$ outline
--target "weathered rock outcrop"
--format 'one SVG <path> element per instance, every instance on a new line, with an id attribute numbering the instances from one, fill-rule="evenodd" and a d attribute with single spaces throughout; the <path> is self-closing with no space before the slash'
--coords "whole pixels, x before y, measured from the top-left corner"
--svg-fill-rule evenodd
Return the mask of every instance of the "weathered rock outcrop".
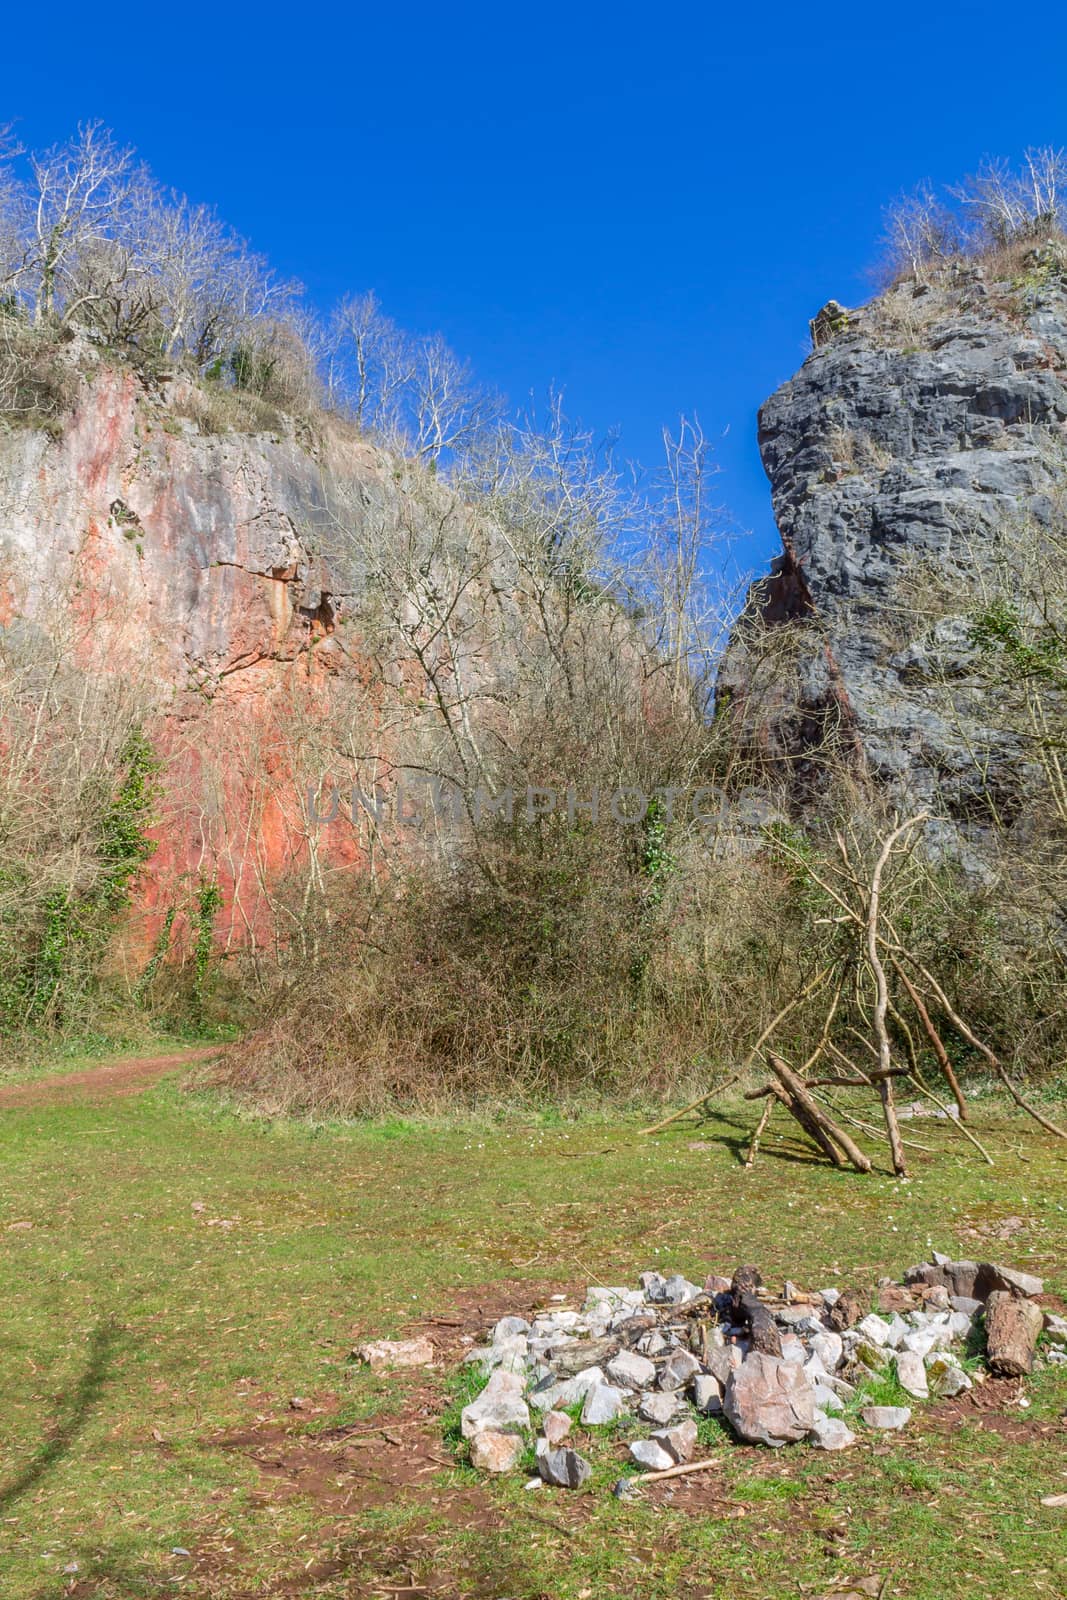
<path id="1" fill-rule="evenodd" d="M 947 286 L 899 286 L 859 311 L 842 312 L 820 327 L 815 348 L 797 375 L 764 404 L 760 417 L 760 446 L 784 549 L 768 577 L 756 586 L 721 677 L 721 695 L 742 712 L 773 766 L 776 757 L 801 802 L 828 735 L 901 803 L 927 803 L 965 831 L 991 794 L 1007 816 L 1017 813 L 1026 789 L 1023 754 L 1009 729 L 999 730 L 987 688 L 976 679 L 972 619 L 993 569 L 1020 530 L 1063 528 L 1067 491 L 1067 266 L 1058 247 L 1036 252 L 1022 281 L 989 281 L 990 268 L 967 266 Z M 753 623 L 757 617 L 770 626 L 796 621 L 789 647 L 762 669 L 758 657 L 773 635 Z"/>
<path id="2" fill-rule="evenodd" d="M 464 573 L 451 638 L 417 640 L 418 594 L 398 602 L 416 613 L 410 631 L 419 650 L 382 660 L 380 619 L 368 618 L 369 564 L 379 557 L 398 563 L 409 550 L 412 585 L 431 582 L 427 550 L 476 548 L 484 532 L 456 496 L 329 418 L 303 429 L 279 418 L 277 432 L 239 432 L 212 411 L 213 397 L 181 376 L 153 385 L 128 367 L 107 366 L 89 352 L 73 350 L 68 357 L 80 378 L 76 404 L 59 429 L 0 428 L 0 625 L 14 642 L 38 631 L 67 651 L 143 680 L 166 766 L 163 812 L 139 943 L 150 945 L 165 915 L 201 876 L 218 879 L 226 901 L 219 937 L 245 939 L 270 927 L 272 887 L 308 855 L 308 826 L 299 791 L 326 761 L 309 735 L 338 685 L 362 686 L 368 749 L 374 750 L 375 680 L 409 674 L 412 683 L 433 658 L 457 674 L 462 658 L 467 692 L 505 679 L 518 650 L 503 647 L 521 632 L 521 579 L 506 549 L 496 548 Z M 334 829 L 328 846 L 335 860 L 357 860 L 361 847 L 352 830 Z"/>

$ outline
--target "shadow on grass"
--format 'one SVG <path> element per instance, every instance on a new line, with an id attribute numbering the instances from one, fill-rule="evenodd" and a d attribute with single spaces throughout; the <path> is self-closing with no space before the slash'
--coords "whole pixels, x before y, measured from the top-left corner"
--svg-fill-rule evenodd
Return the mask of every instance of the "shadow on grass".
<path id="1" fill-rule="evenodd" d="M 12 1478 L 0 1485 L 0 1512 L 9 1507 L 34 1486 L 67 1454 L 100 1400 L 119 1335 L 117 1326 L 109 1320 L 98 1325 L 90 1336 L 87 1360 L 83 1374 L 62 1398 L 57 1417 L 43 1442 L 29 1462 Z"/>

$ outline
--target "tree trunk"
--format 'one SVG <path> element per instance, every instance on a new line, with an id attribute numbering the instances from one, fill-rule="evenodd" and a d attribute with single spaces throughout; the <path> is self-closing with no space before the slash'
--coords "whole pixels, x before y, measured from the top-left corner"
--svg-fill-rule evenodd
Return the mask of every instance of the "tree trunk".
<path id="1" fill-rule="evenodd" d="M 1005 1376 L 1023 1376 L 1032 1372 L 1036 1345 L 1044 1320 L 1042 1310 L 1034 1301 L 996 1290 L 988 1296 L 985 1313 L 985 1326 L 987 1345 L 987 1359 L 991 1372 Z"/>

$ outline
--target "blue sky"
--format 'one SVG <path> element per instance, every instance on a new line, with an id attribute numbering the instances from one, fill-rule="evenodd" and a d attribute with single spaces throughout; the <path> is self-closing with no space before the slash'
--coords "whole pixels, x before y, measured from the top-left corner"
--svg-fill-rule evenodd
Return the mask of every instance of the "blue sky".
<path id="1" fill-rule="evenodd" d="M 797 368 L 807 349 L 807 320 L 829 296 L 853 303 L 869 294 L 884 203 L 923 177 L 952 182 L 989 154 L 1017 156 L 1028 143 L 1067 143 L 1067 9 L 1035 0 L 1022 13 L 983 0 L 863 14 L 856 9 L 793 4 L 719 5 L 366 5 L 147 7 L 114 0 L 102 9 L 60 2 L 41 14 L 22 6 L 5 18 L 0 43 L 0 122 L 16 117 L 24 143 L 50 143 L 85 118 L 100 117 L 166 181 L 216 209 L 324 305 L 346 290 L 373 288 L 394 318 L 414 331 L 441 331 L 487 382 L 517 400 L 554 382 L 565 387 L 569 409 L 598 431 L 621 426 L 623 452 L 647 461 L 657 456 L 661 424 L 694 410 L 717 443 L 719 496 L 740 533 L 736 558 L 757 567 L 777 545 L 755 439 L 757 405 Z"/>

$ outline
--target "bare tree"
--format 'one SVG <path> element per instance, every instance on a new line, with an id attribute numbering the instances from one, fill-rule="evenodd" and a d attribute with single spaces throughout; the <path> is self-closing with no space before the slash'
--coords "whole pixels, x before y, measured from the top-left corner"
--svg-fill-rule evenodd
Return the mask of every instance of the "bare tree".
<path id="1" fill-rule="evenodd" d="M 963 240 L 958 217 L 938 196 L 930 182 L 926 180 L 911 192 L 900 196 L 884 212 L 884 238 L 892 273 L 907 272 L 918 282 L 925 282 L 930 274 L 962 252 Z"/>
<path id="2" fill-rule="evenodd" d="M 94 245 L 115 239 L 115 230 L 131 180 L 133 151 L 119 146 L 97 121 L 82 125 L 75 139 L 30 158 L 33 180 L 31 234 L 32 257 L 31 272 L 34 323 L 39 327 L 55 320 L 66 321 L 75 315 L 82 300 L 77 294 L 68 302 L 66 293 L 79 258 Z"/>
<path id="3" fill-rule="evenodd" d="M 986 160 L 975 174 L 950 191 L 977 225 L 981 239 L 994 245 L 1004 245 L 1015 239 L 1053 228 L 1062 228 L 1067 217 L 1065 198 L 1067 194 L 1067 150 L 1043 146 L 1028 148 L 1024 154 L 1022 168 L 1014 169 L 1004 159 Z"/>

